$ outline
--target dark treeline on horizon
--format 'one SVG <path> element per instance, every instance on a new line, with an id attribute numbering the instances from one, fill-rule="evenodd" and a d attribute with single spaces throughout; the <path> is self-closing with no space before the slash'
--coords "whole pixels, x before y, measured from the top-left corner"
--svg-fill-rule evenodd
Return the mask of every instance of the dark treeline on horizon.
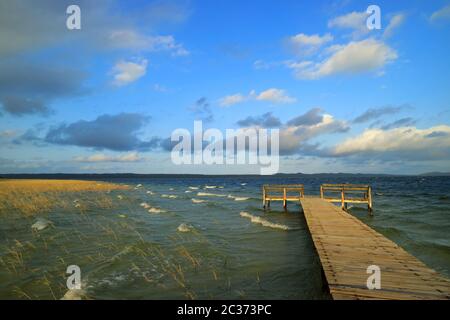
<path id="1" fill-rule="evenodd" d="M 263 176 L 255 174 L 219 174 L 215 175 L 211 174 L 148 174 L 126 173 L 82 173 L 78 174 L 66 173 L 30 173 L 24 174 L 20 173 L 14 174 L 0 174 L 0 179 L 97 179 L 101 178 L 106 179 L 111 179 L 115 178 L 120 179 L 129 179 L 134 178 L 138 179 L 149 178 L 166 178 L 170 177 L 175 178 L 206 178 L 211 177 L 215 178 L 226 177 L 248 177 L 252 178 L 271 177 L 283 177 L 314 176 L 320 177 L 321 176 L 339 176 L 343 177 L 348 176 L 371 177 L 378 176 L 449 176 L 450 173 L 434 172 L 426 173 L 414 175 L 404 175 L 365 173 L 316 173 L 312 174 L 300 173 L 280 173 L 270 176 Z"/>

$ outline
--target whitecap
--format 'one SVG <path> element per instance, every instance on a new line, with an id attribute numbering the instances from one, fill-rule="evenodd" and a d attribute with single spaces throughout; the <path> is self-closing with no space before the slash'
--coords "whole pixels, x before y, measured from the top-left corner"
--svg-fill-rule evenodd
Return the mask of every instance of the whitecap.
<path id="1" fill-rule="evenodd" d="M 151 191 L 147 191 L 146 193 L 150 195 L 154 195 L 155 194 Z"/>
<path id="2" fill-rule="evenodd" d="M 189 232 L 195 229 L 194 228 L 194 227 L 190 225 L 183 223 L 178 226 L 177 231 L 182 232 Z"/>
<path id="3" fill-rule="evenodd" d="M 197 190 L 200 188 L 196 187 L 189 186 L 189 189 L 193 190 Z"/>
<path id="4" fill-rule="evenodd" d="M 205 203 L 206 201 L 207 200 L 196 199 L 194 198 L 190 200 L 194 203 Z"/>
<path id="5" fill-rule="evenodd" d="M 252 223 L 260 224 L 267 227 L 284 230 L 290 230 L 291 228 L 285 225 L 274 223 L 271 222 L 260 217 L 252 215 L 246 212 L 240 212 L 240 216 L 250 219 Z"/>
<path id="6" fill-rule="evenodd" d="M 123 200 L 123 196 L 122 195 L 118 195 L 117 197 L 119 200 Z"/>
<path id="7" fill-rule="evenodd" d="M 151 208 L 147 211 L 150 213 L 163 213 L 168 211 L 158 208 L 153 208 L 155 207 Z"/>
<path id="8" fill-rule="evenodd" d="M 161 195 L 162 198 L 166 198 L 175 199 L 179 197 L 175 195 L 170 195 L 165 194 Z"/>
<path id="9" fill-rule="evenodd" d="M 145 202 L 144 202 L 140 204 L 140 206 L 146 209 L 150 208 L 151 206 Z"/>
<path id="10" fill-rule="evenodd" d="M 208 193 L 203 192 L 199 192 L 198 191 L 197 196 L 201 196 L 205 197 L 210 196 L 223 197 L 227 197 L 227 195 L 220 194 Z"/>
<path id="11" fill-rule="evenodd" d="M 217 186 L 213 186 L 205 185 L 205 189 L 213 189 L 217 188 Z"/>
<path id="12" fill-rule="evenodd" d="M 248 197 L 239 197 L 231 195 L 228 195 L 227 197 L 235 200 L 236 201 L 245 201 L 249 199 Z"/>
<path id="13" fill-rule="evenodd" d="M 38 218 L 35 223 L 31 226 L 32 229 L 36 231 L 40 231 L 45 229 L 48 227 L 53 225 L 54 224 L 50 221 L 44 218 Z"/>

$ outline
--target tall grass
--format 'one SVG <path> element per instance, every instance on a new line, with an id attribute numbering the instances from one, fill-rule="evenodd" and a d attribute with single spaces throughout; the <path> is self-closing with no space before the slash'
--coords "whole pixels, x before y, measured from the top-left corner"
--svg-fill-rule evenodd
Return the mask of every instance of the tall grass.
<path id="1" fill-rule="evenodd" d="M 110 183 L 91 181 L 67 180 L 8 180 L 0 180 L 0 214 L 5 214 L 12 210 L 19 212 L 26 216 L 32 216 L 38 213 L 48 211 L 56 207 L 65 208 L 74 207 L 73 200 L 66 194 L 76 195 L 83 192 L 104 192 L 121 189 L 127 189 L 127 187 Z M 112 199 L 104 194 L 100 194 L 89 204 L 103 208 L 110 208 L 112 205 Z M 87 204 L 80 201 L 76 207 L 82 212 L 85 212 Z"/>

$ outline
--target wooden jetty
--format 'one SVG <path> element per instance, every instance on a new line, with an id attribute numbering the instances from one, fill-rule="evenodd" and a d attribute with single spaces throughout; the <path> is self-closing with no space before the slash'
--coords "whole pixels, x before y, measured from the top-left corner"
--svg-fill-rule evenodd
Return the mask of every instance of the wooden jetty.
<path id="1" fill-rule="evenodd" d="M 323 273 L 331 295 L 333 299 L 372 299 L 383 300 L 388 299 L 403 300 L 418 299 L 422 300 L 437 299 L 450 299 L 450 281 L 437 273 L 393 242 L 371 228 L 355 217 L 343 210 L 342 199 L 340 199 L 341 207 L 332 204 L 336 198 L 326 199 L 321 191 L 322 198 L 300 196 L 296 199 L 301 203 L 306 221 L 323 268 Z M 380 271 L 380 289 L 368 289 L 368 279 L 372 274 L 367 271 L 370 266 L 377 266 Z M 263 199 L 280 200 L 275 196 L 265 194 Z M 272 189 L 271 186 L 266 186 L 265 191 L 280 192 L 279 188 Z M 371 196 L 367 195 L 366 199 L 372 208 Z M 285 203 L 290 198 L 284 195 L 281 199 Z M 333 186 L 327 184 L 325 188 L 320 189 L 324 191 Z M 337 185 L 336 189 L 342 190 L 342 185 Z M 288 190 L 282 187 L 283 195 Z M 290 184 L 289 189 L 295 188 Z"/>

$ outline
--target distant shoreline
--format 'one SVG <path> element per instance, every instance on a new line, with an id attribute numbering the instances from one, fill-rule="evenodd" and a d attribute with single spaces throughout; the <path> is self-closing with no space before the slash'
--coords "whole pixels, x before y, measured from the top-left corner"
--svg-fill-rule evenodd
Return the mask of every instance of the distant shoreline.
<path id="1" fill-rule="evenodd" d="M 368 173 L 315 173 L 311 174 L 301 173 L 279 173 L 275 175 L 266 176 L 255 174 L 148 174 L 126 173 L 81 173 L 77 174 L 67 173 L 40 173 L 32 174 L 28 173 L 6 174 L 0 174 L 0 179 L 71 179 L 88 179 L 111 178 L 131 179 L 134 178 L 202 178 L 241 177 L 257 178 L 272 177 L 276 177 L 293 178 L 305 176 L 314 177 L 329 176 L 344 177 L 426 177 L 446 177 L 450 176 L 450 172 L 429 172 L 431 173 L 413 174 L 390 174 Z"/>

